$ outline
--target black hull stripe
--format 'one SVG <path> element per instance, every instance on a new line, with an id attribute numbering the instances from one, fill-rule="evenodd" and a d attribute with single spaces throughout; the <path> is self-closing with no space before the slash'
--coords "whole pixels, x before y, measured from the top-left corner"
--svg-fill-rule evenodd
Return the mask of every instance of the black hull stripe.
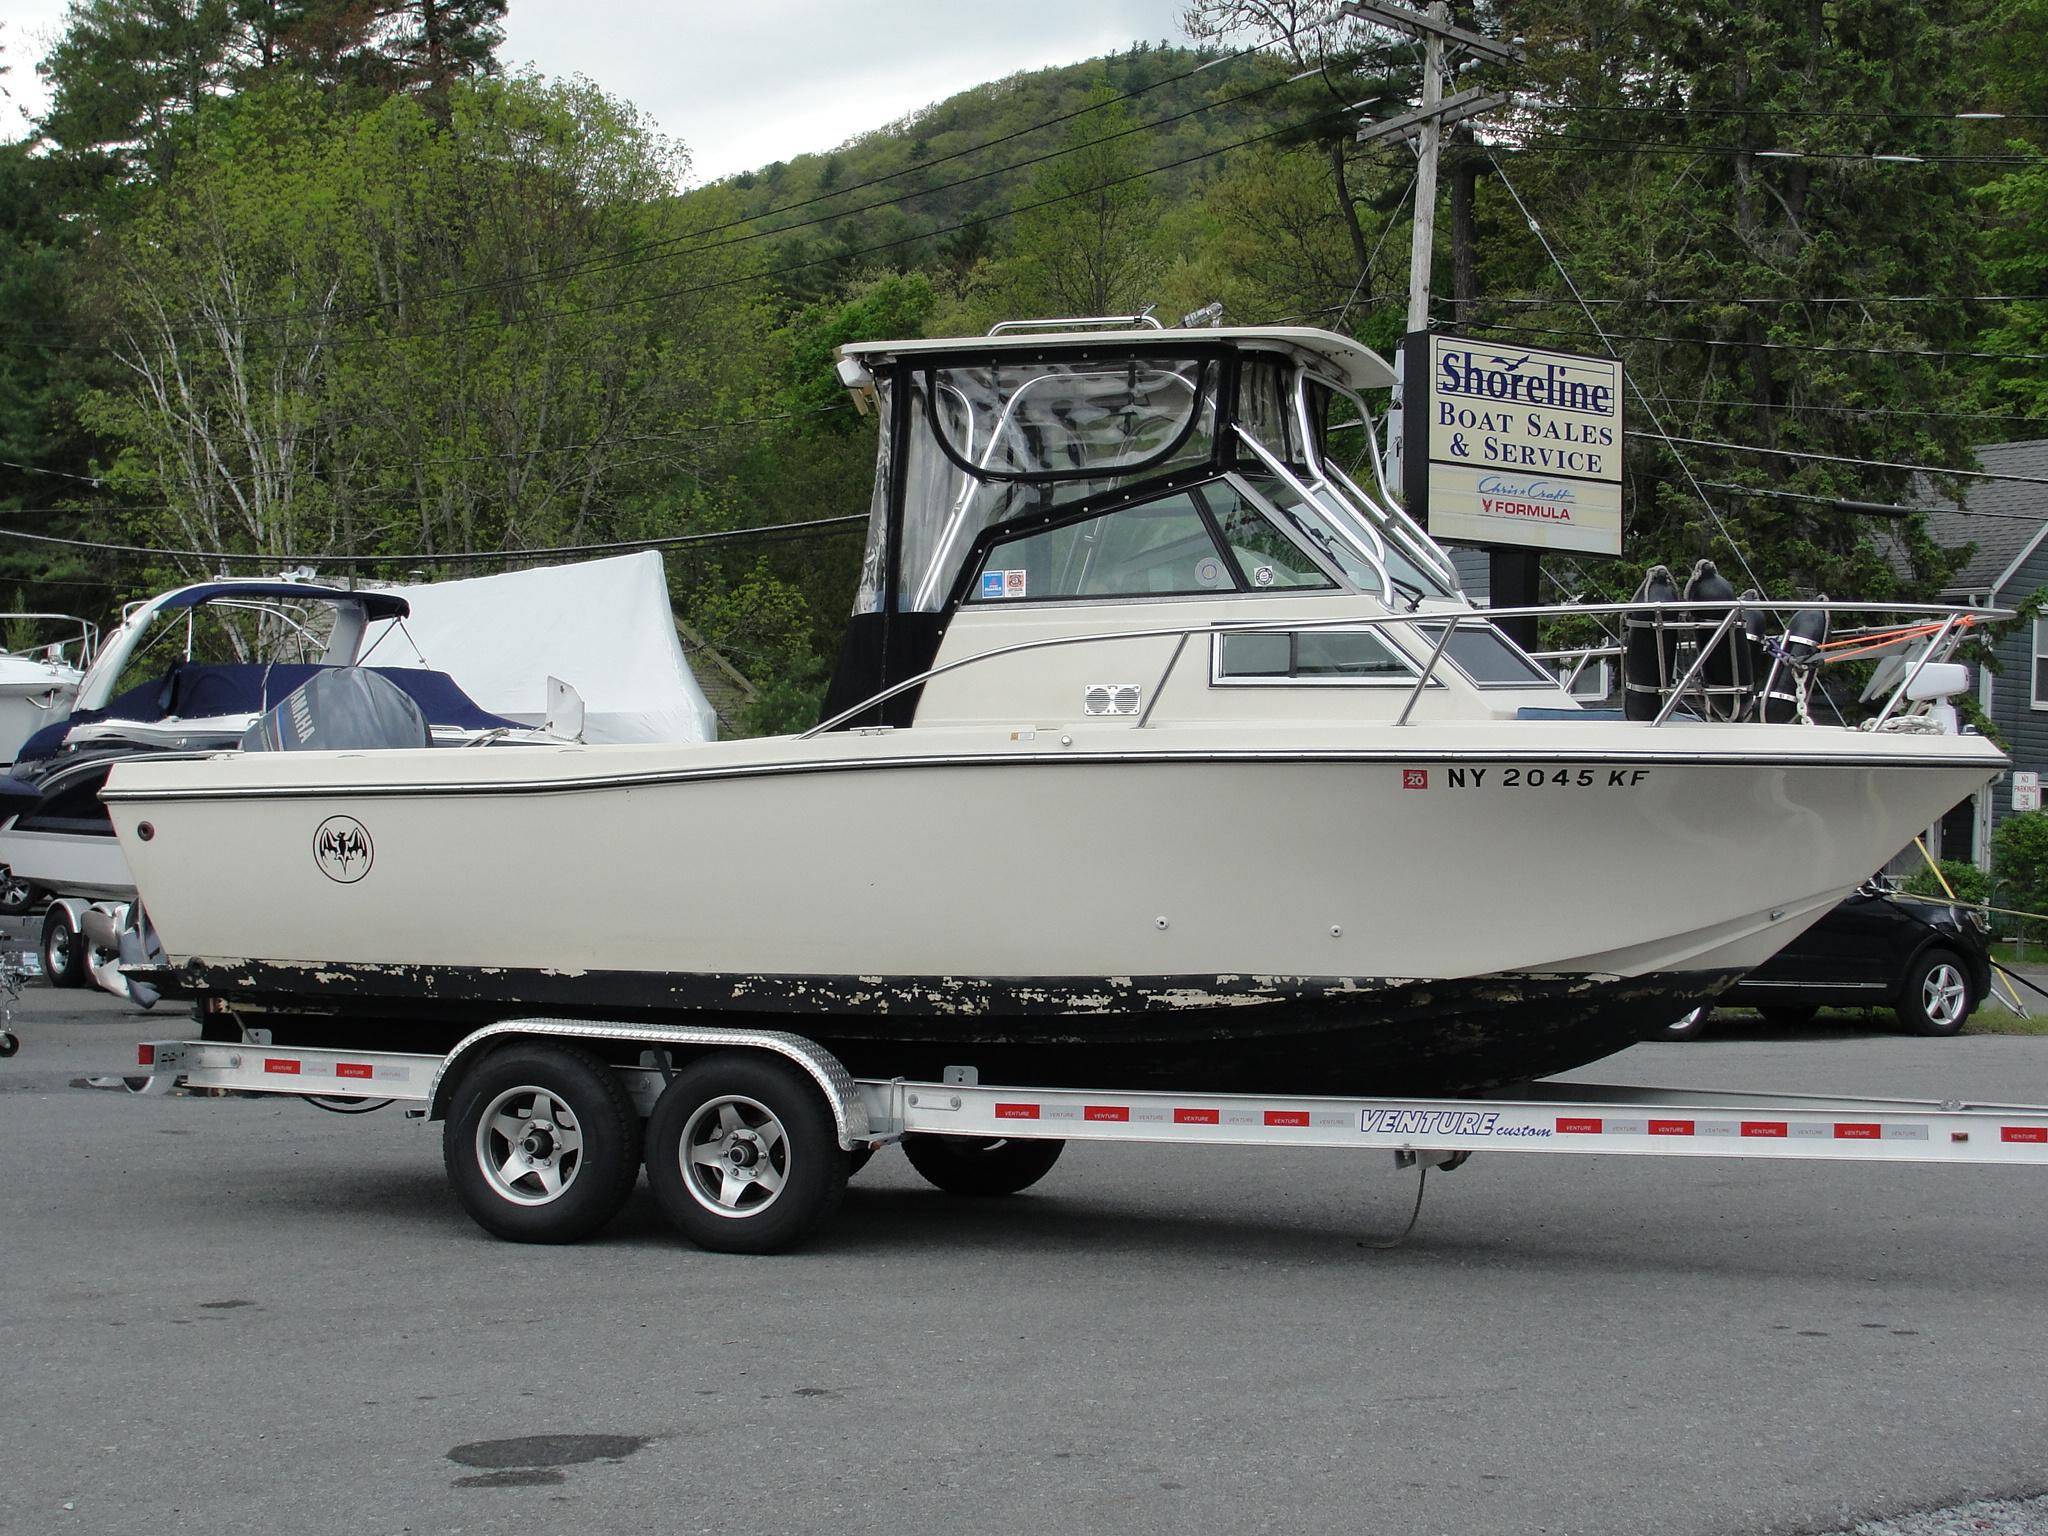
<path id="1" fill-rule="evenodd" d="M 1387 763 L 1407 766 L 1514 763 L 1610 768 L 1749 767 L 2004 771 L 2006 759 L 1920 760 L 1846 754 L 1823 756 L 1690 753 L 1655 754 L 1511 749 L 1468 751 L 1370 749 L 1287 752 L 1242 751 L 1057 754 L 994 754 L 856 759 L 676 769 L 545 781 L 509 780 L 504 782 L 337 784 L 318 786 L 191 788 L 155 790 L 107 788 L 101 791 L 102 801 L 164 803 L 182 801 L 531 795 L 554 794 L 789 775 L 941 768 L 1165 764 L 1318 763 Z"/>

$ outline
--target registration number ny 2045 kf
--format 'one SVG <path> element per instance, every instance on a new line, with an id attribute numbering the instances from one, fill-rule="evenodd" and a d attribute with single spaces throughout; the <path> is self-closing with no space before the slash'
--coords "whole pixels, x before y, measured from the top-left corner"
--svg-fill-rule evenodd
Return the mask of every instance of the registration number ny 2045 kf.
<path id="1" fill-rule="evenodd" d="M 1505 788 L 1553 786 L 1627 788 L 1639 786 L 1648 779 L 1651 770 L 1637 768 L 1554 767 L 1505 767 L 1449 768 L 1445 781 L 1450 788 L 1484 788 L 1490 785 Z"/>

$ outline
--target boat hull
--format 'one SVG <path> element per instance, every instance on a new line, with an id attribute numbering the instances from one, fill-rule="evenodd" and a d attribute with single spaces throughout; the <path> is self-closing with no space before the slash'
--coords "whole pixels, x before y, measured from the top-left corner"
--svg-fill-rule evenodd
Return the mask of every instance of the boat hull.
<path id="1" fill-rule="evenodd" d="M 1857 760 L 1814 751 L 1812 728 L 1770 727 L 1736 758 L 1706 757 L 1686 731 L 1576 725 L 1554 746 L 1522 723 L 1451 750 L 1382 728 L 1310 752 L 1267 748 L 1243 731 L 1167 732 L 1075 728 L 1049 740 L 918 730 L 885 745 L 856 739 L 503 753 L 284 754 L 119 767 L 107 791 L 117 830 L 180 987 L 267 1009 L 288 1005 L 381 1020 L 396 1032 L 527 1013 L 775 1020 L 834 1046 L 856 1071 L 892 1075 L 971 1065 L 988 1081 L 1175 1083 L 1280 1088 L 1316 1081 L 1356 1093 L 1457 1092 L 1559 1070 L 1613 1051 L 1765 959 L 2003 761 L 1986 746 L 1862 739 Z"/>

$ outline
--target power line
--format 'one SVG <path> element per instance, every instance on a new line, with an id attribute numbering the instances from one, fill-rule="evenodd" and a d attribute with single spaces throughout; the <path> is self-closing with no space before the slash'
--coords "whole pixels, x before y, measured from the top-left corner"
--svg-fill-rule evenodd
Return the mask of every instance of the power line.
<path id="1" fill-rule="evenodd" d="M 1651 296 L 1630 299 L 1610 298 L 1584 300 L 1587 305 L 1598 307 L 1645 305 L 1691 307 L 1720 305 L 1785 306 L 1951 303 L 2048 303 L 2048 295 L 1977 294 L 1875 295 L 1857 296 L 1710 297 L 1690 298 Z M 1488 297 L 1487 304 L 1504 307 L 1560 307 L 1562 301 L 1551 297 L 1510 298 Z M 1449 307 L 1456 301 L 1440 296 L 1432 302 L 1439 307 Z"/>
<path id="2" fill-rule="evenodd" d="M 1492 322 L 1473 322 L 1474 328 L 1524 334 L 1579 336 L 1595 335 L 1604 340 L 1629 340 L 1676 345 L 1788 351 L 1807 353 L 1900 356 L 1939 360 L 1957 358 L 2002 361 L 2048 361 L 2048 353 L 2014 353 L 1945 349 L 1896 348 L 1774 342 L 1756 342 L 1553 327 L 1534 327 Z"/>
<path id="3" fill-rule="evenodd" d="M 1083 109 L 1067 113 L 948 156 L 761 213 L 527 273 L 447 288 L 411 301 L 423 307 L 466 296 L 529 287 L 546 279 L 589 277 L 624 271 L 661 260 L 693 256 L 790 234 L 1005 176 L 1106 144 L 1172 126 L 1186 119 L 1272 93 L 1301 77 L 1279 80 L 1073 145 L 1069 145 L 946 182 L 771 228 L 759 227 L 763 220 L 830 200 L 1009 141 L 1131 99 L 1151 89 L 1186 78 L 1216 64 L 1245 56 L 1240 53 Z M 392 309 L 406 300 L 381 299 L 344 305 L 320 313 L 327 322 L 351 320 Z M 301 312 L 274 312 L 240 317 L 243 326 L 274 326 L 305 318 Z M 184 317 L 171 330 L 205 331 L 204 322 Z M 745 231 L 719 241 L 703 237 L 732 230 Z M 931 238 L 966 226 L 956 225 L 915 238 Z M 1192 158 L 1156 169 L 1167 170 L 1192 162 Z M 436 333 L 410 332 L 404 339 Z M 352 343 L 368 338 L 347 338 Z"/>
<path id="4" fill-rule="evenodd" d="M 1595 138 L 1541 138 L 1497 146 L 1525 154 L 1583 151 L 1625 150 L 1639 153 L 1814 160 L 1846 163 L 2013 166 L 2039 164 L 2039 156 L 2012 154 L 1988 154 L 1814 150 L 1773 147 L 1760 149 L 1743 146 Z"/>
<path id="5" fill-rule="evenodd" d="M 1983 519 L 2024 522 L 2037 525 L 2048 521 L 2048 511 L 2037 513 L 2015 513 L 1942 505 L 1912 505 L 1866 502 L 1850 497 L 1744 485 L 1740 483 L 1709 480 L 1700 483 L 1709 487 L 1748 497 L 1761 497 L 1819 503 L 1850 511 L 1861 510 L 1891 515 L 1909 516 L 1940 512 L 1969 519 Z"/>
<path id="6" fill-rule="evenodd" d="M 1223 145 L 1067 192 L 964 219 L 953 224 L 775 268 L 674 288 L 630 295 L 617 299 L 518 315 L 516 323 L 523 326 L 537 321 L 570 318 L 694 296 L 707 292 L 768 281 L 819 266 L 847 262 L 1092 195 L 1294 133 L 1330 114 L 1322 113 Z M 504 323 L 492 318 L 397 335 L 334 336 L 329 344 L 336 348 L 365 344 L 394 345 L 473 333 Z"/>
<path id="7" fill-rule="evenodd" d="M 2048 485 L 2048 477 L 1955 468 L 1944 468 L 1912 463 L 1876 460 L 1817 452 L 1685 437 L 1664 437 L 1665 441 L 1732 451 L 1756 453 L 1805 460 L 1833 462 L 1860 467 L 1910 471 L 1931 476 L 1947 476 L 2023 484 Z M 1625 436 L 1645 438 L 1661 436 L 1626 430 Z"/>
<path id="8" fill-rule="evenodd" d="M 1948 112 L 1904 112 L 1868 109 L 1709 106 L 1689 102 L 1677 107 L 1648 104 L 1610 104 L 1531 101 L 1526 105 L 1534 111 L 1596 112 L 1672 116 L 1755 116 L 1801 118 L 1844 118 L 1865 120 L 1951 122 L 2004 121 L 2048 121 L 2048 114 L 1965 109 Z"/>
<path id="9" fill-rule="evenodd" d="M 464 564 L 527 561 L 725 542 L 776 542 L 818 530 L 866 523 L 869 515 L 862 513 L 743 529 L 552 547 L 451 552 L 418 551 L 383 555 L 247 553 L 103 543 L 0 527 L 0 538 L 109 553 L 212 562 L 335 565 L 356 567 L 398 564 Z M 53 514 L 57 509 L 16 509 Z"/>

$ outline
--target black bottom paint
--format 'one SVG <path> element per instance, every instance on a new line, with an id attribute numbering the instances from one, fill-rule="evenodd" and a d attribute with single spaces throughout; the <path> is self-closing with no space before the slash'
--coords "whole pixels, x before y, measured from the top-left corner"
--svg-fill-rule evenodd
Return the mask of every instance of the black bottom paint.
<path id="1" fill-rule="evenodd" d="M 209 1037 L 239 1040 L 242 1025 L 268 1028 L 274 1045 L 441 1054 L 478 1026 L 522 1016 L 786 1030 L 824 1044 L 856 1077 L 937 1080 L 948 1066 L 973 1066 L 984 1083 L 1395 1097 L 1477 1092 L 1542 1077 L 1610 1055 L 1722 991 L 1739 973 L 1713 970 L 1642 977 L 1523 975 L 1427 981 L 1229 976 L 1081 979 L 739 977 L 655 974 L 200 962 L 150 976 L 170 995 L 222 999 L 233 1012 L 202 1014 Z"/>

